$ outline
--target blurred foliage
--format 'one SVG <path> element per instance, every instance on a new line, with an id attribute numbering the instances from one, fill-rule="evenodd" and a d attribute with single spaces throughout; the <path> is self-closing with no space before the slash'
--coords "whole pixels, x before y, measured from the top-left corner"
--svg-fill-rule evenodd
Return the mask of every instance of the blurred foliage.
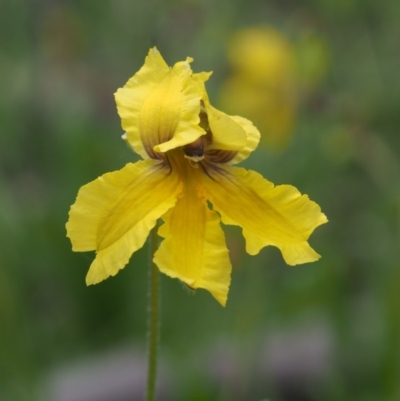
<path id="1" fill-rule="evenodd" d="M 120 0 L 112 2 L 7 0 L 0 3 L 0 123 L 1 127 L 0 166 L 0 399 L 15 401 L 40 400 L 40 385 L 55 367 L 130 341 L 145 346 L 147 249 L 134 254 L 128 267 L 101 285 L 85 288 L 84 278 L 93 255 L 73 254 L 64 231 L 68 211 L 81 185 L 138 158 L 120 141 L 121 129 L 112 94 L 141 66 L 149 47 L 156 44 L 170 64 L 189 56 L 194 57 L 194 71 L 215 71 L 208 84 L 211 100 L 216 103 L 232 68 L 229 61 L 232 37 L 244 29 L 263 26 L 282 36 L 294 50 L 299 76 L 293 126 L 286 146 L 279 154 L 262 145 L 243 165 L 257 170 L 274 183 L 291 183 L 319 203 L 331 222 L 316 231 L 310 241 L 323 258 L 317 263 L 292 268 L 285 265 L 278 251 L 268 248 L 253 258 L 246 255 L 239 231 L 228 226 L 226 233 L 234 269 L 230 297 L 224 310 L 204 291 L 190 296 L 177 281 L 163 277 L 162 351 L 175 375 L 174 400 L 305 400 L 394 401 L 400 399 L 400 245 L 400 122 L 399 37 L 400 2 L 393 0 L 382 2 L 363 0 L 243 1 L 179 0 L 139 2 Z"/>

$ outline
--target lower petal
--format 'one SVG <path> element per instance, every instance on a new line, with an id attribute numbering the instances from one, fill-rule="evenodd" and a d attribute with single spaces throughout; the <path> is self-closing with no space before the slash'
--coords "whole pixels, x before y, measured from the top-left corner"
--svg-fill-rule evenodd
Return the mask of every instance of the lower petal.
<path id="1" fill-rule="evenodd" d="M 275 186 L 256 172 L 238 168 L 221 166 L 206 169 L 208 174 L 204 176 L 204 181 L 207 192 L 206 196 L 212 203 L 214 209 L 220 213 L 224 223 L 241 226 L 246 240 L 246 249 L 249 254 L 257 254 L 264 246 L 271 245 L 279 247 L 287 264 L 292 265 L 315 261 L 320 257 L 309 245 L 307 240 L 316 227 L 327 222 L 326 217 L 315 202 L 310 201 L 307 195 L 301 195 L 295 187 L 287 185 Z"/>
<path id="2" fill-rule="evenodd" d="M 164 239 L 154 257 L 154 261 L 162 272 L 174 278 L 179 279 L 192 288 L 203 288 L 209 291 L 221 304 L 225 306 L 230 283 L 231 264 L 225 242 L 224 234 L 220 225 L 220 219 L 217 213 L 208 209 L 205 202 L 197 196 L 193 187 L 193 191 L 185 191 L 185 195 L 177 201 L 176 206 L 163 217 L 165 224 L 159 228 L 159 233 Z"/>
<path id="3" fill-rule="evenodd" d="M 87 284 L 94 284 L 114 275 L 127 264 L 132 253 L 142 247 L 150 231 L 155 225 L 158 218 L 174 205 L 181 190 L 179 178 L 163 165 L 152 160 L 147 160 L 128 164 L 121 170 L 105 174 L 80 189 L 75 203 L 71 208 L 67 225 L 67 235 L 71 240 L 74 251 L 82 252 L 96 250 L 96 257 L 91 266 L 86 279 Z"/>

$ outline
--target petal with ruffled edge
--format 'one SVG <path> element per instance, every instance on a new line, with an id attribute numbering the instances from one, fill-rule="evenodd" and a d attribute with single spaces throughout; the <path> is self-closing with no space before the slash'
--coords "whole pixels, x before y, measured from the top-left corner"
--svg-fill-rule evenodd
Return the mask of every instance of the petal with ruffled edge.
<path id="1" fill-rule="evenodd" d="M 220 111 L 210 104 L 208 95 L 205 87 L 205 83 L 208 79 L 211 73 L 202 72 L 202 73 L 193 74 L 193 79 L 196 83 L 202 94 L 202 98 L 207 116 L 209 127 L 212 133 L 212 142 L 206 145 L 208 150 L 216 150 L 239 151 L 245 147 L 247 142 L 247 138 L 246 131 L 239 120 Z"/>
<path id="2" fill-rule="evenodd" d="M 156 48 L 151 48 L 141 69 L 132 77 L 128 81 L 123 88 L 118 89 L 115 95 L 116 104 L 121 120 L 122 127 L 126 133 L 128 143 L 133 147 L 134 151 L 145 159 L 149 157 L 144 147 L 141 139 L 139 123 L 140 111 L 143 104 L 151 92 L 155 90 L 164 77 L 170 73 L 170 69 Z"/>
<path id="3" fill-rule="evenodd" d="M 199 87 L 192 79 L 192 72 L 189 63 L 193 60 L 189 58 L 185 61 L 176 63 L 173 68 L 169 68 L 156 48 L 152 48 L 149 52 L 144 65 L 128 82 L 125 86 L 117 91 L 115 95 L 118 111 L 122 121 L 122 125 L 127 134 L 127 140 L 142 157 L 160 158 L 157 152 L 165 152 L 171 149 L 193 142 L 206 132 L 199 125 L 200 102 L 202 94 Z"/>
<path id="4" fill-rule="evenodd" d="M 220 111 L 209 104 L 206 106 L 206 110 L 210 129 L 212 133 L 212 143 L 207 146 L 208 149 L 213 149 L 233 151 L 238 151 L 242 149 L 246 146 L 247 139 L 246 132 L 240 123 L 230 116 Z"/>
<path id="5" fill-rule="evenodd" d="M 246 134 L 246 143 L 228 163 L 229 164 L 235 164 L 239 163 L 247 158 L 250 154 L 252 152 L 256 149 L 259 143 L 260 139 L 260 133 L 256 127 L 254 126 L 252 122 L 242 117 L 235 116 L 230 117 L 238 124 L 242 127 Z"/>
<path id="6" fill-rule="evenodd" d="M 260 138 L 260 134 L 256 127 L 247 119 L 237 116 L 226 116 L 231 122 L 236 124 L 245 134 L 245 143 L 240 145 L 239 151 L 229 150 L 223 150 L 216 144 L 206 145 L 205 152 L 206 158 L 207 160 L 217 164 L 236 164 L 247 158 L 252 151 L 257 147 Z M 233 131 L 226 130 L 228 133 Z"/>
<path id="7" fill-rule="evenodd" d="M 155 255 L 154 261 L 161 271 L 171 277 L 179 279 L 193 289 L 202 288 L 207 290 L 225 307 L 230 283 L 231 264 L 226 246 L 224 234 L 220 225 L 220 219 L 217 213 L 208 209 L 204 200 L 200 199 L 195 192 L 187 188 L 184 196 L 178 200 L 175 207 L 166 214 L 163 218 L 165 222 L 159 229 L 159 235 L 165 238 Z"/>
<path id="8" fill-rule="evenodd" d="M 179 177 L 162 164 L 149 159 L 134 164 L 130 163 L 120 170 L 103 175 L 80 189 L 76 201 L 71 208 L 67 225 L 67 235 L 71 240 L 74 251 L 82 252 L 96 249 L 96 257 L 90 267 L 86 280 L 87 284 L 95 284 L 115 274 L 127 264 L 133 252 L 142 247 L 150 231 L 156 223 L 157 219 L 174 206 L 182 188 Z"/>
<path id="9" fill-rule="evenodd" d="M 327 222 L 327 218 L 321 211 L 319 206 L 305 195 L 301 195 L 295 187 L 287 185 L 275 186 L 256 172 L 229 166 L 209 166 L 203 178 L 207 193 L 206 195 L 213 205 L 214 210 L 218 211 L 221 215 L 223 223 L 241 226 L 246 240 L 246 251 L 252 255 L 257 254 L 263 246 L 272 245 L 278 247 L 281 251 L 286 263 L 290 265 L 294 265 L 318 260 L 320 256 L 309 246 L 307 240 L 316 227 Z"/>
<path id="10" fill-rule="evenodd" d="M 172 69 L 170 75 L 164 79 L 159 88 L 151 94 L 150 98 L 146 101 L 145 108 L 148 104 L 152 105 L 150 108 L 143 111 L 143 122 L 148 121 L 150 127 L 155 126 L 154 119 L 159 119 L 158 126 L 164 126 L 167 134 L 161 135 L 157 143 L 154 147 L 154 151 L 164 153 L 170 150 L 192 143 L 197 140 L 200 136 L 205 135 L 205 131 L 199 126 L 200 118 L 200 104 L 202 93 L 200 89 L 192 77 L 192 71 L 189 64 L 193 59 L 189 58 L 185 61 L 176 63 Z M 157 109 L 153 106 L 157 105 Z"/>

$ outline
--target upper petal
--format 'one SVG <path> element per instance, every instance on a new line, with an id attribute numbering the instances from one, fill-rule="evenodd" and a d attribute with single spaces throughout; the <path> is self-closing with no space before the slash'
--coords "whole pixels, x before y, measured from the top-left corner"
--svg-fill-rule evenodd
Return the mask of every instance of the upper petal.
<path id="1" fill-rule="evenodd" d="M 149 52 L 144 65 L 138 73 L 133 76 L 123 88 L 118 90 L 115 95 L 118 109 L 122 121 L 122 125 L 127 134 L 127 139 L 137 152 L 144 157 L 160 158 L 156 152 L 165 152 L 176 147 L 190 143 L 206 133 L 199 126 L 200 101 L 202 94 L 199 87 L 193 80 L 189 63 L 191 59 L 176 63 L 173 68 L 169 68 L 157 50 L 153 48 Z"/>
<path id="2" fill-rule="evenodd" d="M 238 121 L 233 117 L 221 112 L 210 104 L 208 95 L 205 86 L 205 82 L 212 73 L 201 73 L 192 75 L 202 93 L 202 97 L 209 127 L 212 134 L 212 142 L 207 145 L 208 150 L 217 150 L 238 151 L 242 149 L 246 146 L 247 140 L 246 132 L 240 121 Z"/>
<path id="3" fill-rule="evenodd" d="M 214 163 L 233 164 L 238 163 L 247 158 L 250 154 L 257 146 L 259 142 L 260 138 L 260 134 L 257 128 L 248 120 L 244 118 L 237 116 L 231 116 L 230 119 L 243 129 L 245 133 L 246 137 L 246 141 L 244 145 L 242 144 L 239 151 L 226 150 L 214 149 L 210 146 L 207 146 L 205 152 L 208 160 Z M 232 132 L 227 130 L 226 132 Z"/>
<path id="4" fill-rule="evenodd" d="M 252 123 L 252 122 L 242 117 L 235 116 L 230 117 L 238 124 L 242 127 L 246 134 L 246 142 L 245 144 L 230 161 L 229 164 L 234 164 L 239 163 L 247 158 L 250 154 L 250 153 L 254 151 L 258 145 L 260 140 L 260 133 L 256 127 Z"/>
<path id="5" fill-rule="evenodd" d="M 247 138 L 246 132 L 241 124 L 232 117 L 220 111 L 209 104 L 206 104 L 206 110 L 210 129 L 212 133 L 212 143 L 208 145 L 208 149 L 213 149 L 233 151 L 237 151 L 241 150 L 246 146 Z"/>
<path id="6" fill-rule="evenodd" d="M 166 137 L 161 138 L 154 147 L 155 152 L 164 152 L 192 143 L 201 136 L 205 135 L 205 131 L 199 126 L 200 118 L 200 104 L 202 93 L 199 87 L 192 77 L 192 72 L 189 63 L 193 60 L 189 58 L 184 62 L 179 62 L 175 64 L 171 71 L 171 76 L 168 90 L 165 94 L 157 93 L 153 94 L 155 102 L 160 102 L 168 104 L 171 102 L 175 102 L 174 108 L 170 105 L 170 113 L 163 116 L 160 125 L 167 123 L 171 125 L 171 134 L 166 141 Z M 177 118 L 175 127 L 172 133 L 172 124 L 173 115 Z"/>
<path id="7" fill-rule="evenodd" d="M 305 195 L 301 195 L 295 187 L 287 185 L 275 186 L 256 172 L 227 166 L 217 166 L 220 168 L 208 168 L 207 173 L 203 178 L 207 191 L 207 197 L 212 203 L 214 209 L 220 213 L 224 224 L 241 225 L 246 241 L 246 249 L 249 254 L 257 254 L 263 246 L 272 245 L 279 248 L 287 264 L 292 265 L 314 261 L 320 257 L 309 245 L 307 240 L 316 227 L 327 222 L 327 218 L 321 211 L 319 206 Z"/>
<path id="8" fill-rule="evenodd" d="M 139 124 L 140 112 L 141 108 L 149 94 L 153 92 L 166 75 L 170 72 L 170 69 L 156 48 L 151 48 L 141 69 L 132 77 L 128 81 L 123 88 L 118 89 L 115 95 L 116 103 L 122 126 L 127 135 L 127 140 L 136 152 L 144 158 L 148 158 L 148 155 L 143 145 L 141 138 Z"/>
<path id="9" fill-rule="evenodd" d="M 179 177 L 164 166 L 151 160 L 128 164 L 122 169 L 102 176 L 81 188 L 74 204 L 71 208 L 67 225 L 67 235 L 71 240 L 74 251 L 85 251 L 96 250 L 96 257 L 91 266 L 87 276 L 87 284 L 95 284 L 115 274 L 127 264 L 132 253 L 143 246 L 149 232 L 154 226 L 158 218 L 174 205 L 181 190 Z"/>
<path id="10" fill-rule="evenodd" d="M 155 255 L 154 261 L 162 272 L 174 278 L 178 278 L 192 288 L 206 288 L 224 307 L 226 303 L 230 282 L 231 266 L 223 232 L 220 226 L 220 219 L 217 213 L 208 209 L 205 200 L 198 197 L 193 183 L 186 182 L 184 196 L 177 201 L 176 206 L 163 217 L 165 223 L 159 230 L 159 234 L 165 238 Z"/>

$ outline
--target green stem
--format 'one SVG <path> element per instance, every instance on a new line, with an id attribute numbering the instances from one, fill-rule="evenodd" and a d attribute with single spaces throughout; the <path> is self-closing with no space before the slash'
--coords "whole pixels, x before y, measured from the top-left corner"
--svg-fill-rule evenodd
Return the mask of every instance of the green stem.
<path id="1" fill-rule="evenodd" d="M 158 357 L 159 333 L 159 316 L 160 312 L 159 285 L 159 272 L 157 267 L 153 261 L 153 256 L 157 248 L 157 224 L 151 232 L 149 238 L 150 257 L 149 261 L 150 263 L 148 295 L 148 330 L 147 335 L 148 349 L 147 353 L 148 363 L 147 390 L 146 401 L 154 401 L 156 392 L 156 381 Z"/>

